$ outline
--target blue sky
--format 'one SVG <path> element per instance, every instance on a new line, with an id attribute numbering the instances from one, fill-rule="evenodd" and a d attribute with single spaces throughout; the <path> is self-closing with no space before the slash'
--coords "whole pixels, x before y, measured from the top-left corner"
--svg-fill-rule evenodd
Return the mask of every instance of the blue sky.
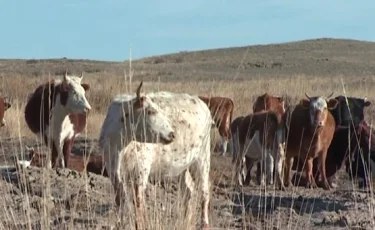
<path id="1" fill-rule="evenodd" d="M 129 59 L 130 47 L 132 51 L 132 59 L 174 52 L 283 42 L 322 37 L 349 38 L 362 40 L 375 41 L 374 25 L 375 21 L 375 0 L 316 0 L 312 1 L 302 0 L 191 0 L 187 1 L 169 0 L 65 0 L 61 1 L 41 0 L 0 0 L 0 58 L 81 58 L 122 61 Z"/>

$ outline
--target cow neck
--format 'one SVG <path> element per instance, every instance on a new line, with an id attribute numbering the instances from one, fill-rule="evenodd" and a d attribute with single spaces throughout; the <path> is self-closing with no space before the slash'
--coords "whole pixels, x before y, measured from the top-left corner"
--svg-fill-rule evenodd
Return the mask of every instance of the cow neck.
<path id="1" fill-rule="evenodd" d="M 68 111 L 65 106 L 61 104 L 61 95 L 59 91 L 55 96 L 54 106 L 52 107 L 50 111 L 50 125 L 51 125 L 55 126 L 52 128 L 56 129 L 57 128 L 56 132 L 57 131 L 61 131 L 63 123 L 64 120 L 70 115 Z"/>

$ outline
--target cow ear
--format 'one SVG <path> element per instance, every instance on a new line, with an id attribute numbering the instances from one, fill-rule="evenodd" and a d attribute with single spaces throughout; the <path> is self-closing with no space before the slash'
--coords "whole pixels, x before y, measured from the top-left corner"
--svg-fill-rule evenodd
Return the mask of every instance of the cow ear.
<path id="1" fill-rule="evenodd" d="M 371 102 L 369 101 L 365 101 L 364 106 L 367 107 L 371 105 Z"/>
<path id="2" fill-rule="evenodd" d="M 81 86 L 85 89 L 83 90 L 88 91 L 90 89 L 90 85 L 86 83 L 82 83 Z"/>
<path id="3" fill-rule="evenodd" d="M 309 109 L 310 103 L 310 101 L 306 99 L 301 99 L 300 102 L 300 104 L 303 108 L 308 109 Z"/>
<path id="4" fill-rule="evenodd" d="M 139 99 L 136 100 L 133 106 L 134 106 L 134 109 L 139 109 L 143 107 L 144 107 L 145 100 L 146 100 L 145 96 L 140 96 Z"/>
<path id="5" fill-rule="evenodd" d="M 327 106 L 329 110 L 334 110 L 336 108 L 338 104 L 338 100 L 334 99 L 330 99 L 327 103 Z"/>

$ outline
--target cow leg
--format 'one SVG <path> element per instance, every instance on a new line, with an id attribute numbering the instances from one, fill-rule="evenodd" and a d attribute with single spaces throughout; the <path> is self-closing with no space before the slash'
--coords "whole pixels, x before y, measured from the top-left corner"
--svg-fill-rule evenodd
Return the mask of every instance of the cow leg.
<path id="1" fill-rule="evenodd" d="M 200 159 L 202 160 L 198 162 L 198 165 L 197 170 L 200 176 L 199 181 L 200 181 L 199 185 L 202 187 L 200 189 L 202 193 L 202 228 L 205 229 L 209 229 L 209 222 L 208 213 L 210 197 L 210 180 L 209 176 L 210 164 L 210 145 L 206 145 L 206 153 L 203 153 L 207 156 Z"/>
<path id="2" fill-rule="evenodd" d="M 145 229 L 144 226 L 144 218 L 145 200 L 145 196 L 144 196 L 147 183 L 147 179 L 146 181 L 139 182 L 139 184 L 136 184 L 135 187 L 135 201 L 136 213 L 135 211 L 136 217 L 136 228 L 137 230 L 141 230 Z"/>
<path id="3" fill-rule="evenodd" d="M 313 158 L 308 158 L 306 162 L 305 170 L 306 180 L 306 187 L 309 188 L 317 188 L 317 186 L 315 182 L 315 179 L 312 172 L 313 166 Z"/>
<path id="4" fill-rule="evenodd" d="M 274 183 L 274 159 L 272 155 L 271 155 L 269 151 L 267 151 L 266 160 L 266 168 L 267 182 L 268 183 L 271 185 L 275 184 Z"/>
<path id="5" fill-rule="evenodd" d="M 227 137 L 222 137 L 221 149 L 222 149 L 221 155 L 224 156 L 225 156 L 227 151 L 228 141 Z"/>
<path id="6" fill-rule="evenodd" d="M 244 185 L 250 185 L 251 183 L 251 170 L 254 165 L 255 161 L 251 158 L 247 157 L 245 157 L 245 161 L 246 167 L 245 171 L 247 171 L 243 174 L 245 174 L 245 180 Z"/>
<path id="7" fill-rule="evenodd" d="M 288 157 L 287 155 L 285 162 L 284 181 L 284 185 L 285 187 L 289 187 L 289 186 L 291 182 L 291 177 L 290 179 L 292 167 L 293 165 L 293 161 L 294 161 L 293 157 Z"/>
<path id="8" fill-rule="evenodd" d="M 187 203 L 187 208 L 185 214 L 185 216 L 187 220 L 187 226 L 191 226 L 192 223 L 193 225 L 192 219 L 194 211 L 193 210 L 193 204 L 195 204 L 195 200 L 196 196 L 195 184 L 189 171 L 190 170 L 186 170 L 181 185 L 181 191 L 186 192 L 186 194 L 184 194 L 184 200 L 186 205 Z"/>
<path id="9" fill-rule="evenodd" d="M 262 175 L 263 171 L 263 161 L 261 160 L 257 162 L 257 168 L 256 173 L 257 183 L 260 184 L 261 184 Z"/>
<path id="10" fill-rule="evenodd" d="M 323 184 L 323 188 L 327 190 L 331 189 L 330 188 L 330 185 L 327 179 L 326 174 L 326 168 L 325 164 L 326 156 L 326 150 L 325 153 L 323 152 L 320 153 L 318 158 L 319 162 L 318 162 L 320 170 L 319 170 L 322 180 Z M 314 176 L 313 178 L 315 178 Z"/>
<path id="11" fill-rule="evenodd" d="M 60 150 L 59 152 L 60 143 L 56 144 L 58 143 L 54 141 L 52 141 L 51 146 L 52 144 L 52 149 L 51 164 L 52 168 L 56 168 L 58 166 L 58 162 L 60 153 L 59 154 Z M 61 164 L 60 167 L 62 167 Z"/>
<path id="12" fill-rule="evenodd" d="M 278 147 L 278 151 L 276 153 L 276 160 L 275 164 L 276 172 L 276 179 L 278 184 L 278 188 L 281 190 L 285 190 L 285 188 L 283 178 L 283 166 L 285 159 L 284 143 L 280 143 Z"/>
<path id="13" fill-rule="evenodd" d="M 70 139 L 68 139 L 64 141 L 63 148 L 63 154 L 64 156 L 63 161 L 66 167 L 68 167 L 69 158 L 71 153 L 72 148 L 73 146 L 74 138 Z"/>
<path id="14" fill-rule="evenodd" d="M 260 161 L 259 163 L 260 167 L 260 172 L 257 172 L 257 183 L 261 186 L 265 186 L 266 184 L 266 178 L 265 178 L 267 167 L 267 161 L 266 156 L 263 156 Z"/>

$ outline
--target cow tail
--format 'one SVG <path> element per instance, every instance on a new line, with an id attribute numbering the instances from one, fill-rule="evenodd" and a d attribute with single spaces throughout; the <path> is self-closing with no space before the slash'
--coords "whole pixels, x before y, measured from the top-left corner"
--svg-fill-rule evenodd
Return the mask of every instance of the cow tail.
<path id="1" fill-rule="evenodd" d="M 229 125 L 230 123 L 229 128 L 229 139 L 232 139 L 232 134 L 230 129 L 231 129 L 232 120 L 233 116 L 234 107 L 234 103 L 232 99 L 230 99 L 231 105 L 232 108 L 231 108 L 229 116 Z"/>

